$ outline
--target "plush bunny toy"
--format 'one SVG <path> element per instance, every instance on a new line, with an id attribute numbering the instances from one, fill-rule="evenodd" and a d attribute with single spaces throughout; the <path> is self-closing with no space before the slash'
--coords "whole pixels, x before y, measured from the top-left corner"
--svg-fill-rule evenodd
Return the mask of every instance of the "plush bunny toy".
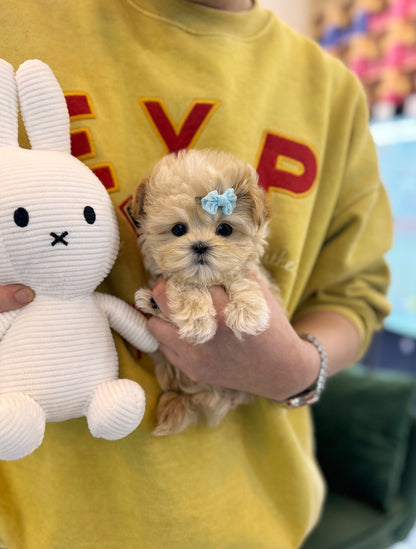
<path id="1" fill-rule="evenodd" d="M 144 316 L 132 307 L 115 297 L 93 291 L 110 271 L 117 255 L 119 239 L 116 217 L 107 191 L 90 169 L 70 154 L 69 118 L 63 93 L 50 68 L 39 60 L 25 61 L 15 74 L 10 64 L 0 59 L 0 285 L 23 282 L 37 293 L 34 301 L 20 310 L 0 314 L 0 460 L 20 459 L 35 450 L 43 441 L 45 423 L 86 416 L 90 431 L 96 437 L 113 440 L 126 436 L 138 426 L 144 414 L 145 400 L 143 391 L 137 383 L 127 379 L 118 379 L 118 361 L 110 326 L 136 347 L 147 352 L 156 351 L 157 343 L 147 330 Z M 18 99 L 24 123 L 32 148 L 24 149 L 18 146 Z"/>

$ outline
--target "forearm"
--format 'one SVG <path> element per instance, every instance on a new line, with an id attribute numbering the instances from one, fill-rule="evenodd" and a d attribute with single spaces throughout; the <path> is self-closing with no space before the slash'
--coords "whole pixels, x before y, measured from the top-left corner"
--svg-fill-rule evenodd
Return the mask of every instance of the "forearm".
<path id="1" fill-rule="evenodd" d="M 262 392 L 258 390 L 258 394 L 280 401 L 301 393 L 317 381 L 321 365 L 321 357 L 314 345 L 300 338 L 301 335 L 312 334 L 318 340 L 325 350 L 328 360 L 328 377 L 350 366 L 356 360 L 361 347 L 361 339 L 358 329 L 345 315 L 329 310 L 309 312 L 291 324 L 292 337 L 287 329 L 285 337 L 279 339 L 276 343 L 274 356 L 269 354 L 268 360 L 270 365 L 275 364 L 268 369 L 270 376 L 270 385 L 265 384 Z"/>
<path id="2" fill-rule="evenodd" d="M 357 328 L 348 318 L 341 314 L 329 310 L 327 311 L 316 311 L 308 313 L 298 319 L 292 324 L 295 331 L 299 334 L 313 334 L 320 342 L 325 349 L 328 356 L 328 375 L 332 375 L 351 365 L 358 355 L 361 345 L 361 339 Z"/>

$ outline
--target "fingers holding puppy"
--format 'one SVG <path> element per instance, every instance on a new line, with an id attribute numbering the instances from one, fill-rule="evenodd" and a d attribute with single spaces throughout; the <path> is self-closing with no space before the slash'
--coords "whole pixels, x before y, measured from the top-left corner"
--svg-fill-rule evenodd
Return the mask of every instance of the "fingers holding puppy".
<path id="1" fill-rule="evenodd" d="M 153 315 L 148 321 L 148 329 L 160 343 L 159 350 L 172 365 L 179 369 L 195 382 L 209 383 L 216 382 L 221 384 L 215 367 L 220 349 L 224 344 L 223 340 L 228 340 L 233 334 L 220 320 L 223 316 L 223 311 L 230 300 L 225 292 L 220 286 L 213 286 L 209 290 L 219 323 L 218 329 L 213 338 L 203 344 L 196 344 L 181 336 L 180 331 L 172 321 L 163 320 L 159 317 Z M 166 280 L 160 278 L 154 287 L 152 293 L 153 298 L 163 315 L 172 320 L 172 313 L 169 303 Z M 224 330 L 228 333 L 224 337 Z"/>
<path id="2" fill-rule="evenodd" d="M 173 323 L 164 321 L 159 318 L 153 317 L 148 320 L 148 329 L 160 343 L 159 349 L 170 363 L 188 376 L 192 381 L 244 391 L 249 388 L 252 394 L 267 394 L 262 387 L 258 386 L 258 381 L 265 377 L 262 373 L 258 376 L 253 366 L 258 360 L 258 353 L 260 347 L 264 356 L 266 348 L 272 348 L 273 360 L 269 361 L 273 363 L 276 350 L 276 344 L 274 340 L 274 330 L 264 332 L 258 336 L 246 335 L 243 340 L 236 338 L 232 331 L 226 324 L 224 312 L 230 302 L 229 297 L 221 286 L 212 286 L 209 290 L 217 315 L 218 328 L 213 338 L 201 345 L 196 345 L 181 337 L 178 329 Z M 165 315 L 170 318 L 169 300 L 166 291 L 166 281 L 162 279 L 157 282 L 153 290 L 153 298 Z M 263 288 L 271 307 L 279 308 L 273 295 L 265 288 Z M 285 318 L 284 311 L 279 316 Z M 264 360 L 262 364 L 266 364 L 268 360 Z"/>

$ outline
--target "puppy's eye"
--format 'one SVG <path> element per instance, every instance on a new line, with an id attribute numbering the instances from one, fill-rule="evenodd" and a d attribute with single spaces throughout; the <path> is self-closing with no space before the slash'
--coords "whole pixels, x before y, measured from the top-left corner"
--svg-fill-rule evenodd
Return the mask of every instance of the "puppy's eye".
<path id="1" fill-rule="evenodd" d="M 186 225 L 181 223 L 177 223 L 179 224 L 176 224 L 172 227 L 171 231 L 173 235 L 179 237 L 185 235 L 188 231 L 188 229 Z"/>
<path id="2" fill-rule="evenodd" d="M 226 223 L 221 223 L 223 224 L 218 225 L 216 229 L 216 234 L 223 237 L 227 237 L 231 235 L 233 231 L 233 229 L 230 225 Z"/>
<path id="3" fill-rule="evenodd" d="M 28 211 L 24 208 L 20 207 L 15 210 L 14 215 L 14 221 L 16 225 L 22 228 L 26 227 L 29 223 L 29 215 Z"/>

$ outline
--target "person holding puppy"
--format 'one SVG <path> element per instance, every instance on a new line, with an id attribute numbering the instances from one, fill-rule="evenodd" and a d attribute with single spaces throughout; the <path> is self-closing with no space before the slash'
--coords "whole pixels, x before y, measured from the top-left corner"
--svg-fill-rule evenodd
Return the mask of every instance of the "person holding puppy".
<path id="1" fill-rule="evenodd" d="M 73 154 L 80 156 L 103 179 L 117 210 L 122 242 L 119 257 L 103 288 L 132 303 L 135 291 L 146 283 L 146 274 L 136 245 L 137 231 L 131 212 L 132 194 L 136 184 L 164 154 L 190 148 L 227 150 L 256 168 L 261 186 L 269 192 L 271 206 L 270 238 L 263 263 L 282 291 L 283 307 L 265 285 L 262 289 L 270 311 L 269 327 L 262 333 L 237 339 L 222 320 L 229 297 L 219 285 L 210 289 L 217 312 L 218 328 L 213 339 L 198 346 L 181 339 L 174 325 L 155 317 L 147 322 L 168 361 L 193 380 L 258 395 L 254 402 L 231 411 L 215 430 L 201 423 L 169 437 L 152 436 L 159 389 L 150 359 L 116 338 L 122 376 L 139 382 L 147 396 L 147 408 L 143 423 L 127 438 L 114 443 L 92 438 L 83 419 L 48 425 L 42 447 L 24 460 L 0 463 L 0 544 L 11 549 L 134 548 L 298 548 L 318 521 L 325 490 L 313 453 L 313 434 L 309 405 L 297 406 L 316 397 L 326 364 L 331 376 L 361 357 L 390 308 L 385 296 L 389 276 L 383 256 L 391 244 L 391 214 L 386 194 L 379 178 L 375 149 L 369 133 L 367 108 L 363 91 L 354 76 L 315 44 L 295 33 L 252 0 L 151 0 L 60 2 L 15 0 L 4 2 L 0 56 L 16 66 L 30 57 L 48 62 L 66 93 L 73 129 Z M 32 291 L 17 284 L 0 289 L 0 311 L 22 307 L 33 298 Z M 165 281 L 160 279 L 151 293 L 159 309 L 170 318 Z"/>

